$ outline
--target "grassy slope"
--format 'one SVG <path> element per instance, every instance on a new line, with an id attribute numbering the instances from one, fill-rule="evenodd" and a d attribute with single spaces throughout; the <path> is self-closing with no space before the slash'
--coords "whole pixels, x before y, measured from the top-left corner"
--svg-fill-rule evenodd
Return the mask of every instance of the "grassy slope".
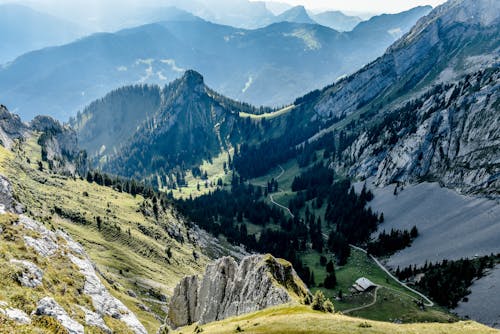
<path id="1" fill-rule="evenodd" d="M 373 301 L 373 295 L 350 296 L 349 288 L 359 277 L 366 277 L 384 287 L 378 291 L 380 297 L 375 305 L 369 308 L 351 313 L 353 315 L 375 320 L 390 321 L 398 319 L 404 322 L 434 321 L 445 322 L 456 319 L 441 307 L 426 308 L 425 312 L 418 308 L 414 301 L 420 298 L 402 287 L 385 273 L 370 259 L 360 252 L 353 250 L 352 255 L 347 265 L 336 269 L 338 284 L 335 289 L 331 290 L 316 287 L 312 287 L 313 291 L 320 289 L 333 300 L 337 295 L 339 290 L 343 291 L 344 297 L 342 301 L 335 301 L 335 305 L 338 310 L 345 310 L 365 305 Z M 248 181 L 255 185 L 264 185 L 272 178 L 279 176 L 279 184 L 280 192 L 273 195 L 275 201 L 285 206 L 295 195 L 291 190 L 293 178 L 309 167 L 300 168 L 294 158 L 282 165 L 284 173 L 278 166 L 265 175 Z M 314 250 L 302 253 L 302 260 L 314 273 L 316 285 L 323 282 L 326 276 L 326 269 L 319 264 L 319 257 L 323 255 L 333 259 L 333 254 L 324 253 L 320 254 Z M 213 160 L 211 164 L 205 163 L 201 170 L 207 170 L 210 180 L 215 176 L 224 176 L 222 169 L 222 162 L 228 157 L 224 154 Z M 198 192 L 190 186 L 182 190 L 181 196 L 197 196 L 206 191 Z M 262 227 L 247 223 L 248 233 L 259 235 Z M 314 210 L 316 215 L 324 216 L 326 205 L 318 210 Z M 323 226 L 323 232 L 328 233 L 328 226 Z M 269 224 L 267 228 L 278 228 L 280 227 Z M 317 156 L 322 158 L 322 152 L 318 151 Z M 229 178 L 226 174 L 225 180 L 229 182 Z M 273 205 L 267 197 L 268 204 Z"/>
<path id="2" fill-rule="evenodd" d="M 9 307 L 20 309 L 29 315 L 34 310 L 39 299 L 48 296 L 52 297 L 80 323 L 85 324 L 85 314 L 76 304 L 81 305 L 93 311 L 92 302 L 88 296 L 80 294 L 84 288 L 85 280 L 76 267 L 64 256 L 58 253 L 48 259 L 42 257 L 31 248 L 27 248 L 22 240 L 23 236 L 40 237 L 36 232 L 26 230 L 20 226 L 11 224 L 17 220 L 16 215 L 2 214 L 0 218 L 0 225 L 3 231 L 0 237 L 0 285 L 0 300 L 7 303 Z M 34 316 L 31 325 L 19 325 L 0 314 L 0 333 L 60 333 L 64 333 L 55 320 L 46 316 Z M 43 285 L 35 288 L 27 288 L 20 285 L 15 278 L 21 269 L 8 261 L 12 259 L 27 260 L 37 265 L 43 272 Z M 121 322 L 105 315 L 104 320 L 109 328 L 118 333 L 130 333 L 129 329 Z M 96 334 L 103 333 L 98 327 L 86 326 L 86 333 L 92 333 Z M 60 239 L 61 244 L 66 242 Z"/>
<path id="3" fill-rule="evenodd" d="M 239 332 L 238 328 L 245 333 L 273 333 L 304 334 L 308 333 L 323 334 L 344 334 L 369 333 L 375 334 L 400 333 L 429 334 L 433 333 L 448 334 L 461 334 L 470 333 L 481 334 L 498 333 L 498 331 L 471 321 L 459 322 L 451 324 L 438 324 L 434 323 L 420 324 L 407 324 L 403 325 L 359 319 L 336 314 L 329 314 L 313 311 L 305 306 L 289 306 L 285 305 L 238 317 L 230 318 L 222 321 L 211 323 L 201 326 L 203 333 L 215 333 L 219 334 Z M 173 333 L 195 333 L 196 324 L 178 330 Z"/>
<path id="4" fill-rule="evenodd" d="M 224 162 L 228 162 L 228 152 L 222 152 L 211 160 L 213 161 L 208 161 L 204 160 L 200 167 L 201 171 L 207 173 L 208 180 L 204 180 L 199 177 L 195 177 L 190 170 L 186 172 L 186 176 L 185 178 L 187 185 L 186 187 L 180 187 L 172 192 L 175 198 L 189 198 L 189 196 L 197 197 L 208 193 L 217 189 L 217 182 L 220 177 L 227 186 L 231 183 L 232 173 L 231 171 L 225 172 L 223 168 Z M 229 152 L 232 156 L 234 151 L 232 148 Z M 205 187 L 205 182 L 208 182 L 208 187 Z M 171 191 L 165 188 L 164 191 Z M 199 191 L 198 188 L 198 183 L 199 185 Z"/>
<path id="5" fill-rule="evenodd" d="M 28 208 L 28 215 L 55 227 L 64 229 L 85 247 L 89 255 L 96 264 L 107 282 L 112 287 L 111 292 L 121 299 L 139 318 L 150 332 L 155 332 L 161 322 L 152 315 L 140 309 L 137 304 L 142 303 L 150 307 L 162 318 L 164 313 L 161 309 L 161 304 L 150 299 L 154 298 L 147 292 L 151 288 L 169 296 L 178 281 L 185 275 L 202 272 L 208 260 L 189 242 L 181 243 L 172 238 L 168 234 L 156 221 L 154 217 L 143 214 L 139 209 L 145 200 L 139 196 L 136 197 L 78 179 L 73 179 L 38 171 L 36 167 L 40 158 L 40 149 L 36 142 L 36 138 L 32 138 L 15 154 L 0 147 L 0 173 L 8 177 L 20 202 Z M 69 212 L 76 213 L 87 220 L 87 224 L 76 224 L 55 214 L 53 210 L 55 205 Z M 161 218 L 162 222 L 169 226 L 179 225 L 185 231 L 173 210 L 164 213 Z M 140 224 L 150 231 L 156 232 L 159 237 L 153 238 L 143 234 L 139 229 Z M 103 218 L 102 229 L 98 229 L 95 219 L 96 215 Z M 165 252 L 166 247 L 171 247 L 173 257 L 167 260 Z M 130 289 L 137 293 L 139 297 L 134 299 L 125 293 Z M 199 254 L 199 259 L 195 260 L 193 256 L 193 250 Z M 84 191 L 89 195 L 83 196 Z"/>

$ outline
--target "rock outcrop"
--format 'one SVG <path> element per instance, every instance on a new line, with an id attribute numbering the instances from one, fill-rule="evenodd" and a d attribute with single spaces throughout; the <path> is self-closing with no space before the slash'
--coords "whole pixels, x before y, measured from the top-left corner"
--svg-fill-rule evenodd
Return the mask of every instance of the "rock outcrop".
<path id="1" fill-rule="evenodd" d="M 24 238 L 26 245 L 32 248 L 39 254 L 44 257 L 48 257 L 53 256 L 63 246 L 68 260 L 79 268 L 80 272 L 85 278 L 85 283 L 83 293 L 89 296 L 92 300 L 96 312 L 91 315 L 86 312 L 86 320 L 95 323 L 102 323 L 102 317 L 106 315 L 110 316 L 123 322 L 136 334 L 147 334 L 146 330 L 133 313 L 119 300 L 112 296 L 100 280 L 95 272 L 93 264 L 90 260 L 82 247 L 72 239 L 69 235 L 62 231 L 53 232 L 38 222 L 24 215 L 20 215 L 19 222 L 27 229 L 37 232 L 41 236 L 38 238 L 34 238 L 26 236 Z M 65 240 L 67 245 L 59 245 L 58 238 Z"/>
<path id="2" fill-rule="evenodd" d="M 78 149 L 77 134 L 70 126 L 61 124 L 53 118 L 46 116 L 36 116 L 30 123 L 30 130 L 41 134 L 38 141 L 42 149 L 42 159 L 48 162 L 50 169 L 58 173 L 72 175 L 78 174 L 83 175 L 87 167 L 86 155 Z"/>
<path id="3" fill-rule="evenodd" d="M 79 323 L 70 317 L 67 313 L 53 298 L 49 297 L 45 297 L 38 302 L 36 310 L 34 311 L 34 315 L 41 316 L 47 316 L 55 318 L 67 331 L 70 334 L 84 334 L 84 327 Z"/>
<path id="4" fill-rule="evenodd" d="M 21 120 L 19 116 L 14 114 L 10 113 L 4 105 L 0 105 L 0 145 L 10 149 L 15 139 L 18 139 L 24 136 L 28 129 L 28 128 Z"/>
<path id="5" fill-rule="evenodd" d="M 23 123 L 18 115 L 9 112 L 4 105 L 0 105 L 0 144 L 8 149 L 12 148 L 16 140 L 23 140 L 35 135 L 39 136 L 38 141 L 42 150 L 42 159 L 48 163 L 51 170 L 60 174 L 73 175 L 77 174 L 84 175 L 87 169 L 87 162 L 86 153 L 79 149 L 77 141 L 77 134 L 70 126 L 61 124 L 56 120 L 47 116 L 37 116 L 28 124 Z"/>
<path id="6" fill-rule="evenodd" d="M 298 276 L 290 263 L 284 260 L 275 258 L 270 255 L 252 255 L 244 258 L 239 265 L 232 257 L 224 257 L 207 266 L 204 277 L 192 276 L 184 278 L 175 289 L 169 305 L 169 311 L 167 317 L 167 324 L 175 328 L 197 322 L 202 324 L 263 309 L 272 306 L 293 302 L 299 302 L 310 293 L 307 288 Z"/>
<path id="7" fill-rule="evenodd" d="M 10 259 L 10 263 L 18 266 L 21 270 L 17 275 L 17 279 L 21 285 L 27 287 L 34 288 L 42 285 L 43 272 L 40 268 L 30 261 L 22 260 Z"/>
<path id="8" fill-rule="evenodd" d="M 4 176 L 0 175 L 0 213 L 10 212 L 17 213 L 23 213 L 23 206 L 19 203 L 13 199 L 13 194 L 12 187 L 8 180 Z"/>
<path id="9" fill-rule="evenodd" d="M 4 301 L 0 301 L 0 314 L 1 314 L 14 321 L 19 324 L 27 324 L 31 323 L 31 318 L 23 311 L 15 308 L 9 307 L 8 303 Z"/>

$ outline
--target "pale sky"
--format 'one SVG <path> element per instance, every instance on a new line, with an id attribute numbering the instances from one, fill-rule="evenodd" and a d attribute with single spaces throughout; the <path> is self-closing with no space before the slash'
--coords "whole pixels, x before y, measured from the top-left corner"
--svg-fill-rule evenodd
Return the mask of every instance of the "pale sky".
<path id="1" fill-rule="evenodd" d="M 392 13 L 399 12 L 421 5 L 430 5 L 434 7 L 445 2 L 447 0 L 277 0 L 277 2 L 287 3 L 291 5 L 303 5 L 309 9 L 335 9 L 350 12 L 357 12 Z"/>

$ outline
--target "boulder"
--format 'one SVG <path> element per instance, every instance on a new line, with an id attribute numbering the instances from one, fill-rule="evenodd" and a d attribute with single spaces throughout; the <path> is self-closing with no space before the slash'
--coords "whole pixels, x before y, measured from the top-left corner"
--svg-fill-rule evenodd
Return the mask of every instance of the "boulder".
<path id="1" fill-rule="evenodd" d="M 104 332 L 110 334 L 113 332 L 110 329 L 105 323 L 103 319 L 99 314 L 92 311 L 82 306 L 80 307 L 85 314 L 85 319 L 86 325 L 96 327 L 100 329 Z"/>

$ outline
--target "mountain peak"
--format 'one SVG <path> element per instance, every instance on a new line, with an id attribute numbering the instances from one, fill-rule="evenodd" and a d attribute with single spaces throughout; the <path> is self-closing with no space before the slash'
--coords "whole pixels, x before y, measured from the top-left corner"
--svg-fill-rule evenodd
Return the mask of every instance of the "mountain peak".
<path id="1" fill-rule="evenodd" d="M 286 11 L 277 17 L 277 21 L 280 22 L 286 21 L 290 22 L 301 23 L 307 23 L 312 24 L 317 23 L 313 20 L 312 20 L 307 11 L 305 7 L 301 5 L 293 7 L 292 8 Z"/>
<path id="2" fill-rule="evenodd" d="M 497 25 L 500 21 L 500 3 L 496 0 L 451 0 L 433 9 L 430 14 L 421 18 L 413 28 L 400 40 L 392 45 L 388 50 L 394 50 L 409 44 L 417 38 L 421 38 L 425 34 L 432 34 L 434 29 L 447 30 L 458 24 L 465 26 L 489 27 Z M 440 25 L 435 25 L 438 20 Z"/>
<path id="3" fill-rule="evenodd" d="M 204 85 L 204 79 L 202 75 L 198 72 L 194 70 L 187 70 L 184 74 L 181 79 L 181 82 L 185 83 L 190 87 L 194 87 L 202 85 Z"/>

